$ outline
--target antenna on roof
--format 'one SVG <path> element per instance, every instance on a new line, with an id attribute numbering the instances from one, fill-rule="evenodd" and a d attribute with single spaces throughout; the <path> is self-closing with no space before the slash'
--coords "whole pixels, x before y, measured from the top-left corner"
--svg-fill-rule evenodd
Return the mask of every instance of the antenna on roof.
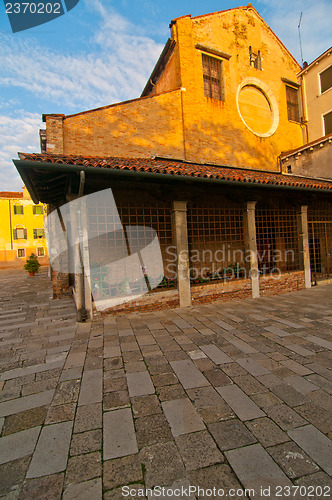
<path id="1" fill-rule="evenodd" d="M 302 16 L 303 13 L 301 11 L 298 27 L 299 37 L 300 49 L 302 68 L 303 66 L 303 56 L 302 49 L 301 34 L 300 30 L 301 26 Z"/>

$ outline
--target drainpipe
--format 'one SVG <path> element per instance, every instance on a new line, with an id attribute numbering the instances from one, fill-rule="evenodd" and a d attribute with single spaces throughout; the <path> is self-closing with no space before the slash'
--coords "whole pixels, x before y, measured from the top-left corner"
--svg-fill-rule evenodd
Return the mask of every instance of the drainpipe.
<path id="1" fill-rule="evenodd" d="M 11 207 L 11 200 L 7 200 L 9 201 L 9 213 L 10 229 L 11 245 L 11 250 L 13 250 L 13 239 L 12 228 L 12 224 Z"/>
<path id="2" fill-rule="evenodd" d="M 306 100 L 305 89 L 305 82 L 303 76 L 304 75 L 300 75 L 300 92 L 301 96 L 302 112 L 302 121 L 301 125 L 304 127 L 306 144 L 309 142 L 309 135 L 307 121 L 308 123 L 307 114 Z"/>
<path id="3" fill-rule="evenodd" d="M 78 247 L 78 251 L 80 263 L 81 270 L 79 282 L 79 287 L 80 303 L 81 307 L 78 311 L 78 322 L 85 322 L 87 318 L 86 301 L 85 296 L 84 262 L 81 247 L 81 241 L 83 241 L 83 232 L 81 226 L 81 215 L 82 214 L 78 213 L 78 234 L 79 238 Z M 78 198 L 82 197 L 84 191 L 85 181 L 85 173 L 82 169 L 80 172 L 80 183 L 79 187 Z"/>

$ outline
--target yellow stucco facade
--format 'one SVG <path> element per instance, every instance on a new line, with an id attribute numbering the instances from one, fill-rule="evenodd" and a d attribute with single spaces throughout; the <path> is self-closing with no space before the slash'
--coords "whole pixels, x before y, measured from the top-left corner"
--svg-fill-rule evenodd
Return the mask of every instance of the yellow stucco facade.
<path id="1" fill-rule="evenodd" d="M 331 126 L 327 127 L 325 115 L 332 115 L 332 46 L 308 66 L 301 71 L 300 75 L 304 104 L 304 114 L 307 125 L 308 133 L 307 142 L 311 142 L 331 133 Z M 323 82 L 324 86 L 322 88 L 322 75 L 324 79 L 324 73 L 326 76 Z M 329 80 L 326 82 L 328 72 Z"/>
<path id="2" fill-rule="evenodd" d="M 0 192 L 0 268 L 8 268 L 13 267 L 22 268 L 25 263 L 27 258 L 33 253 L 38 257 L 40 264 L 44 265 L 48 264 L 48 257 L 47 242 L 44 233 L 44 228 L 45 206 L 42 204 L 35 205 L 31 199 L 27 190 L 23 187 L 23 192 Z"/>
<path id="3" fill-rule="evenodd" d="M 297 111 L 296 119 L 290 119 L 286 91 L 287 85 L 297 94 L 299 65 L 253 7 L 250 5 L 196 17 L 186 16 L 173 20 L 171 24 L 171 43 L 164 59 L 157 64 L 153 79 L 141 98 L 69 116 L 57 115 L 46 115 L 47 139 L 47 152 L 54 153 L 106 156 L 139 157 L 161 156 L 194 162 L 215 164 L 242 168 L 279 171 L 278 157 L 281 152 L 302 146 L 304 142 L 304 126 L 301 122 L 301 108 Z M 203 59 L 218 68 L 219 98 L 207 96 L 206 70 L 203 63 Z M 215 76 L 215 69 L 211 69 L 211 78 Z"/>

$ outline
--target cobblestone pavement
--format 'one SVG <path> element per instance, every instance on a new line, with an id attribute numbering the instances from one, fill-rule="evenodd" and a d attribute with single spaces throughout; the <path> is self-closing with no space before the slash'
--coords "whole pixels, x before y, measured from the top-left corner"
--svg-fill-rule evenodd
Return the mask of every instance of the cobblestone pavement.
<path id="1" fill-rule="evenodd" d="M 52 301 L 50 285 L 45 271 L 31 279 L 22 271 L 1 271 L 0 275 L 0 371 L 0 497 L 5 499 L 94 500 L 105 499 L 142 498 L 143 487 L 168 486 L 184 488 L 182 498 L 186 498 L 188 485 L 204 488 L 223 488 L 230 497 L 230 487 L 238 491 L 231 498 L 323 498 L 331 495 L 332 451 L 332 373 L 331 369 L 332 285 L 262 299 L 210 304 L 185 310 L 180 309 L 99 319 L 93 322 L 77 324 L 73 301 L 67 300 Z M 130 484 L 129 496 L 123 497 L 121 488 Z M 203 491 L 190 494 L 190 498 L 204 498 Z M 241 493 L 240 488 L 255 489 L 257 493 Z"/>

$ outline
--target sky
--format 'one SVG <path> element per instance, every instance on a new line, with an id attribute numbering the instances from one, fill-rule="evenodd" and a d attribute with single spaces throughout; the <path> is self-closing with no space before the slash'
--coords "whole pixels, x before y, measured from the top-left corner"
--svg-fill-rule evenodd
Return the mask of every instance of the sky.
<path id="1" fill-rule="evenodd" d="M 247 2 L 224 0 L 169 0 L 165 1 L 147 0 L 80 0 L 76 7 L 62 16 L 45 24 L 13 34 L 5 10 L 4 2 L 0 1 L 0 191 L 8 190 L 13 191 L 22 189 L 22 182 L 12 162 L 19 152 L 40 152 L 39 129 L 46 127 L 41 118 L 43 113 L 61 113 L 66 115 L 134 98 L 140 95 L 169 35 L 169 24 L 172 19 L 187 14 L 194 16 L 248 4 Z M 331 0 L 252 0 L 252 4 L 297 60 L 301 64 L 298 28 L 300 15 L 302 11 L 301 32 L 303 59 L 310 63 L 332 45 L 331 10 Z"/>

